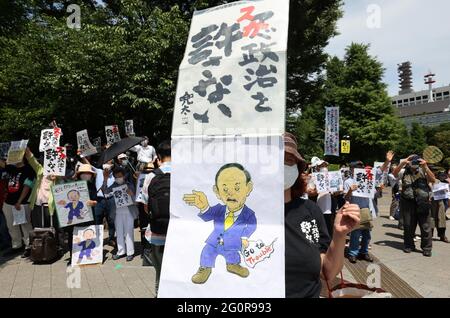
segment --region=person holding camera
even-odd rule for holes
[[[426,161],[421,158],[417,155],[411,155],[405,160],[401,161],[393,172],[394,177],[398,177],[400,171],[405,168],[401,181],[402,187],[400,197],[400,213],[403,217],[404,235],[404,253],[410,253],[415,250],[414,238],[415,230],[418,223],[421,233],[421,248],[424,256],[431,257],[432,243],[431,218],[431,211],[430,190],[429,183],[434,184],[436,178],[428,166]]]

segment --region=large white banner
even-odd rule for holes
[[[244,138],[172,138],[172,161],[170,209],[171,215],[165,248],[159,292],[159,297],[211,297],[218,298],[285,297],[284,260],[284,202],[282,177],[284,164],[282,137]],[[207,269],[199,271],[200,267]]]
[[[286,56],[289,10],[289,0],[264,0],[260,1],[240,1],[194,13],[184,57],[180,67],[174,113],[172,136],[256,134],[280,134],[284,133],[286,80]]]
[[[335,156],[339,156],[339,141],[340,143],[339,136],[339,107],[326,107],[325,132],[325,143],[324,141],[325,152],[324,150],[325,155]]]

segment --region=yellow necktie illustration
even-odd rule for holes
[[[227,217],[226,218],[224,223],[225,227],[224,226],[225,230],[227,230],[231,227],[234,222],[234,212],[229,212]]]

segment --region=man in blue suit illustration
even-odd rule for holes
[[[199,217],[206,222],[210,221],[214,221],[214,230],[207,239],[201,254],[200,263],[200,267],[197,272],[192,278],[192,282],[198,284],[202,284],[207,281],[211,273],[218,255],[222,255],[226,261],[226,268],[228,272],[232,273],[244,278],[249,275],[248,269],[240,265],[241,260],[239,251],[248,246],[248,238],[253,234],[256,229],[257,224],[255,213],[245,205],[246,200],[253,188],[253,184],[249,172],[241,165],[237,163],[230,163],[221,167],[216,174],[213,190],[219,200],[221,200],[225,205],[218,204],[210,208],[206,195],[202,192],[193,190],[192,194],[185,194],[183,200],[188,204],[196,207],[200,210]]]

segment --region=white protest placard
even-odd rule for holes
[[[87,130],[86,129],[76,133],[77,139],[78,150],[80,151],[82,156],[84,157],[93,155],[97,153],[97,150],[95,146],[90,142]]]
[[[91,264],[101,264],[103,261],[103,225],[91,225],[89,226],[77,226],[73,228],[72,252],[71,267]]]
[[[62,133],[61,128],[57,127],[54,128],[41,130],[41,134],[39,148],[39,152],[43,152],[47,149],[55,149],[55,148],[60,146],[60,137]]]
[[[329,171],[328,174],[328,178],[329,182],[330,192],[338,192],[343,191],[343,182],[342,175],[341,171]]]
[[[340,141],[339,136],[339,107],[326,107],[325,130],[325,137],[324,148],[325,146],[324,154],[332,156],[339,156],[339,145]]]
[[[450,198],[449,185],[448,183],[439,182],[439,183],[433,185],[433,200],[437,201],[440,200],[444,200]]]
[[[44,151],[44,176],[52,175],[55,176],[65,176],[66,172],[66,147],[58,147],[53,149],[49,148]]]
[[[111,125],[109,126],[105,126],[105,133],[108,146],[109,145],[111,145],[121,140],[119,130],[117,125]]]
[[[7,160],[7,164],[15,164],[21,162],[24,156],[27,147],[28,141],[29,140],[22,140],[20,141],[12,141],[8,151]]]
[[[317,172],[313,173],[314,182],[316,189],[317,193],[321,193],[328,192],[330,191],[330,187],[329,183],[328,174],[327,172]]]
[[[133,136],[135,135],[134,130],[134,124],[133,120],[126,120],[125,123],[125,132],[127,136]]]
[[[244,298],[255,297],[285,297],[284,263],[285,257],[283,220],[284,216],[283,173],[284,166],[283,140],[281,136],[247,138],[241,137],[224,139],[219,137],[205,140],[201,138],[172,138],[171,183],[177,185],[171,188],[170,199],[170,207],[171,217],[167,234],[158,297],[184,298],[189,297]],[[211,273],[203,284],[196,275],[201,267],[211,267]],[[240,276],[227,271],[227,264],[235,264],[235,268],[248,275]],[[240,211],[236,219],[225,216],[227,211]],[[208,201],[208,208],[198,203]],[[226,196],[230,188],[230,196]]]
[[[261,1],[239,1],[201,11],[196,11],[193,15],[187,44],[183,60],[180,66],[175,103],[172,136],[212,135],[279,134],[284,133],[286,82],[286,57],[289,10],[289,0],[263,0]]]
[[[375,186],[378,187],[386,183],[387,181],[387,171],[389,170],[389,166],[385,172],[381,171],[381,168],[384,164],[384,162],[376,162],[378,161],[374,162],[373,169],[375,176]]]
[[[11,144],[10,142],[4,142],[0,143],[0,159],[6,159],[8,154],[9,149]]]
[[[354,192],[353,190],[352,195],[356,197],[374,198],[376,192],[375,185],[375,177],[373,173],[372,169],[366,169],[354,168],[354,178],[356,183],[358,187]]]
[[[134,204],[132,199],[130,195],[128,193],[128,186],[126,185],[121,185],[123,186],[119,186],[112,189],[113,192],[112,192],[117,209],[118,208],[129,206]]]
[[[65,227],[71,225],[93,221],[93,215],[91,207],[88,205],[89,197],[89,192],[86,181],[79,181],[75,182],[67,183],[52,186],[52,193],[54,197],[54,201],[56,206],[56,211],[60,227]]]
[[[147,175],[148,174],[140,173],[136,184],[136,193],[135,202],[146,203],[144,200],[142,191],[145,179],[145,178]]]
[[[27,223],[25,208],[23,205],[21,205],[19,210],[16,209],[14,205],[12,208],[13,216],[13,224],[14,226],[23,224]]]
[[[97,152],[101,152],[101,137],[96,137],[98,138],[93,138],[92,141],[93,146],[96,148]]]

